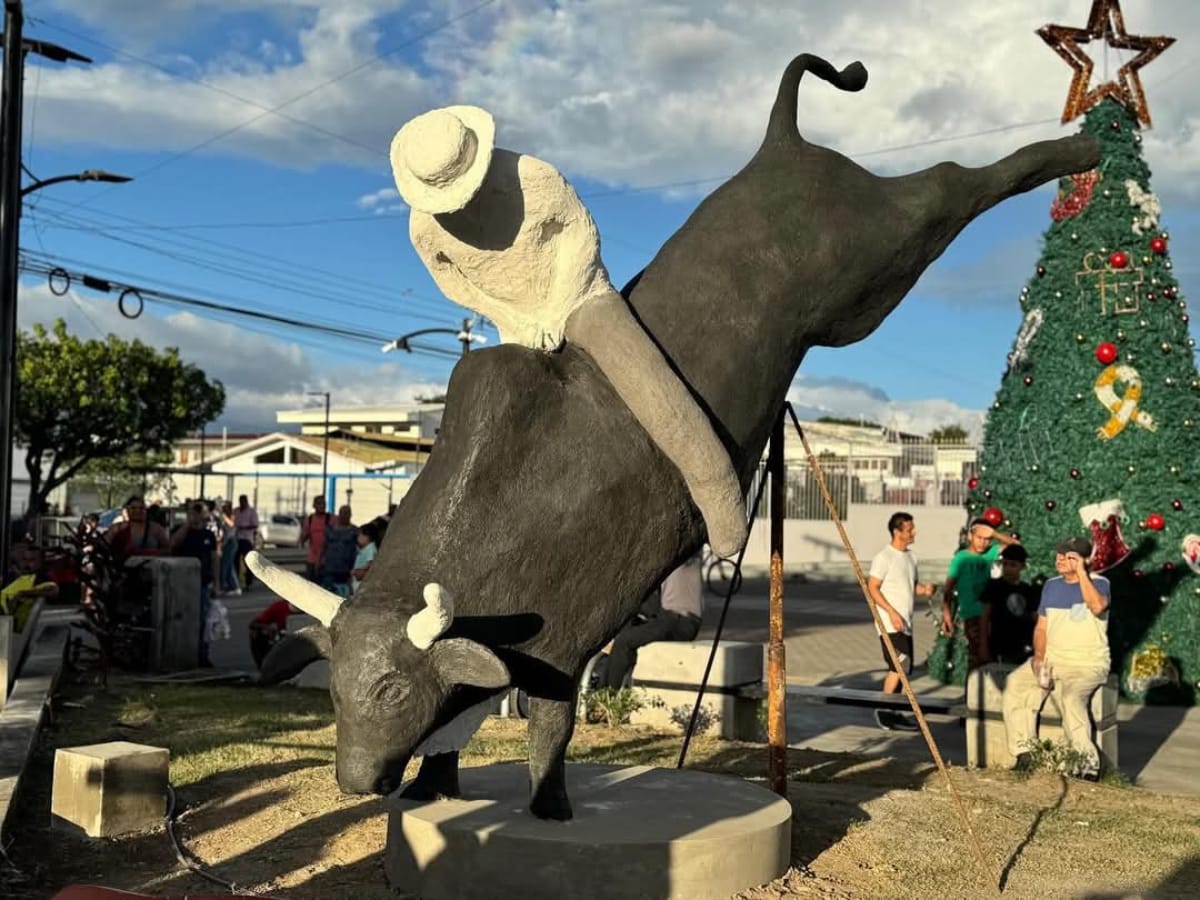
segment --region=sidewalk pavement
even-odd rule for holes
[[[881,647],[865,600],[856,582],[804,580],[784,582],[784,626],[788,685],[820,684],[879,690],[885,673]],[[1141,706],[1122,702],[1119,709],[1119,769],[1141,787],[1171,793],[1200,794],[1200,708]],[[870,709],[825,704],[791,697],[787,705],[789,744],[831,752],[853,752],[932,760],[921,733],[884,731],[876,725]],[[768,606],[766,582],[748,579],[741,593],[733,598],[722,638],[766,643]],[[916,662],[912,685],[917,696],[962,697],[963,689],[941,684],[925,673],[924,660],[936,636],[937,622],[919,604],[913,620]],[[965,730],[954,717],[929,715],[930,729],[946,762],[966,765]],[[699,641],[712,640],[723,600],[709,594]]]

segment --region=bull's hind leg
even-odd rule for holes
[[[459,753],[454,752],[424,756],[417,776],[411,784],[403,790],[400,796],[405,799],[428,801],[458,797],[460,793],[458,774]]]
[[[531,699],[529,730],[529,762],[531,786],[531,812],[540,819],[570,820],[573,814],[566,790],[565,777],[565,752],[573,731],[575,716],[576,700],[573,695],[569,700],[553,700],[535,697]]]

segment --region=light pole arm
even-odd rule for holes
[[[69,181],[84,182],[124,183],[131,181],[131,177],[118,175],[100,170],[86,170],[79,173],[55,176],[50,178],[35,181],[31,184],[22,188],[20,193],[22,197],[48,186]]]

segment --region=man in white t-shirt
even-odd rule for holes
[[[918,584],[918,563],[910,548],[915,540],[916,532],[913,516],[905,512],[896,512],[889,518],[888,527],[891,540],[872,560],[868,580],[868,587],[906,674],[911,674],[913,657],[912,621],[915,595],[932,596],[936,590],[935,584]],[[881,635],[880,641],[887,672],[883,687],[884,692],[895,693],[900,690],[901,680]],[[900,727],[905,721],[897,714],[876,710],[876,721],[885,729]]]

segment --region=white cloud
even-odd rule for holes
[[[149,308],[136,321],[124,318],[113,303],[83,299],[71,293],[63,297],[55,297],[44,284],[20,286],[19,327],[26,330],[36,321],[47,325],[61,316],[71,332],[86,340],[114,333],[126,339],[136,338],[154,348],[178,347],[182,358],[200,367],[210,378],[220,380],[227,390],[227,408],[214,427],[228,426],[232,431],[275,430],[275,411],[299,408],[313,402],[306,392],[329,390],[336,406],[410,402],[418,396],[445,392],[445,383],[423,377],[390,358],[387,362],[366,362],[379,357],[378,347],[338,365],[315,364],[312,351],[299,344],[248,330],[246,326],[197,317],[189,312],[174,312],[160,317]],[[340,347],[320,338],[324,347]]]
[[[397,189],[390,187],[386,187],[361,196],[356,200],[356,205],[363,209],[370,210],[379,215],[403,212],[408,212],[408,207],[400,199]]]
[[[926,434],[940,426],[957,425],[965,428],[973,441],[981,441],[984,411],[965,408],[947,399],[933,398],[899,401],[893,400],[879,387],[853,379],[820,377],[800,375],[793,381],[788,397],[800,417],[812,419],[823,416],[866,420],[912,434]]]
[[[212,84],[272,107],[361,66],[284,110],[349,139],[347,143],[269,114],[203,151],[245,154],[301,167],[335,160],[379,167],[393,131],[415,112],[452,102],[480,103],[498,115],[498,143],[548,159],[567,172],[618,185],[645,186],[727,175],[741,167],[758,145],[783,66],[799,51],[815,52],[840,65],[860,58],[873,76],[864,92],[846,95],[815,79],[801,85],[799,120],[804,136],[851,154],[1051,119],[1061,112],[1071,72],[1033,32],[1047,22],[1082,24],[1087,11],[1075,0],[1029,0],[965,5],[953,0],[859,0],[852,4],[693,0],[688,4],[610,0],[550,4],[521,0],[494,4],[428,37],[416,47],[364,66],[375,53],[398,47],[406,36],[438,24],[475,4],[462,0],[406,9],[406,29],[393,27],[400,0],[238,0],[225,11],[257,10],[274,16],[297,36],[295,56],[255,41],[239,54],[191,62],[190,69]],[[83,141],[154,151],[183,149],[261,114],[261,110],[120,58],[96,67],[49,67],[42,73],[38,138]],[[1183,0],[1161,0],[1126,11],[1133,33],[1174,34],[1181,40],[1142,73],[1155,122],[1143,147],[1165,200],[1200,193],[1200,115],[1191,88],[1196,61],[1184,49],[1200,32],[1200,5]],[[1000,157],[1023,143],[1076,130],[1053,123],[864,158],[864,165],[887,173],[915,169],[949,157],[971,165]],[[173,35],[190,16],[218,14],[199,0],[174,0],[147,14],[144,3],[57,1],[118,36],[126,26]]]

